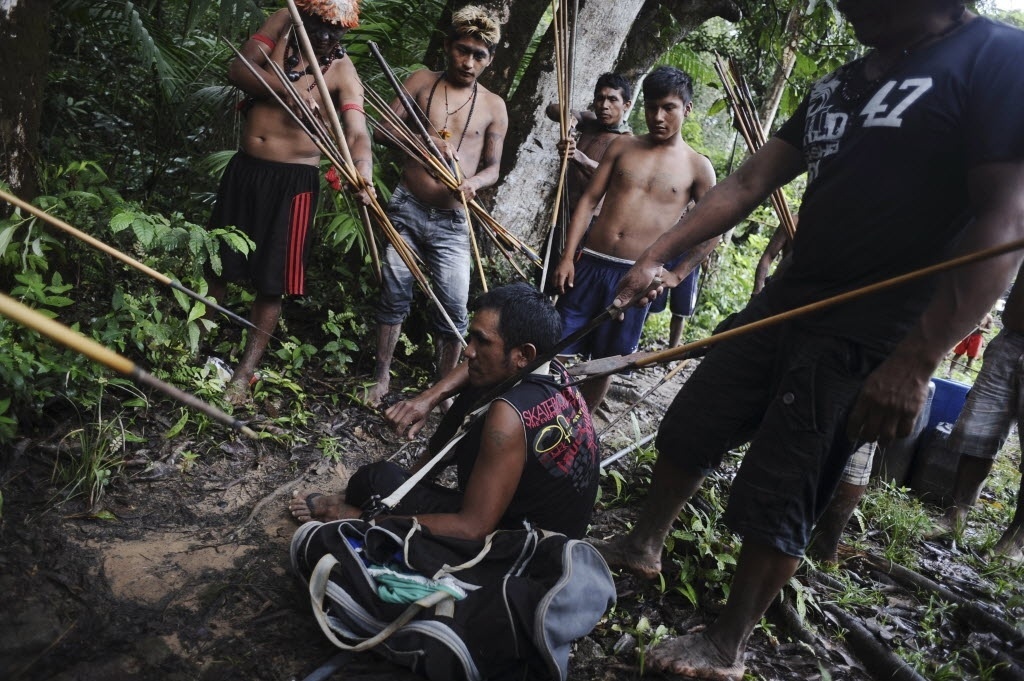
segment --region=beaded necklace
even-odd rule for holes
[[[294,83],[304,76],[313,74],[313,64],[308,64],[303,71],[295,70],[300,60],[299,52],[294,35],[289,45],[289,50],[284,62],[287,78]],[[321,73],[325,74],[333,62],[346,56],[346,50],[342,44],[338,43],[332,50],[325,55],[318,57]],[[312,90],[316,85],[315,81],[307,88],[307,92]]]
[[[437,133],[442,139],[447,140],[452,136],[452,132],[447,129],[447,125],[449,117],[457,113],[469,103],[470,107],[463,129],[456,147],[456,152],[460,149],[474,112],[478,93],[478,83],[474,81],[471,95],[463,104],[453,111],[448,111],[447,90],[445,86],[445,123]],[[426,110],[426,116],[429,122],[430,112],[433,98],[437,87],[441,80],[445,78],[445,74],[443,71],[432,86],[428,98]]]

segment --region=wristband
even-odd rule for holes
[[[262,43],[267,46],[269,50],[273,50],[276,46],[276,42],[264,35],[258,33],[254,33],[249,39]]]

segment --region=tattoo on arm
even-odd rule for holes
[[[487,437],[489,444],[500,449],[504,448],[510,439],[508,434],[496,428],[494,428],[487,433]]]

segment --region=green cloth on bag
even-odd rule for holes
[[[378,585],[377,592],[382,601],[397,604],[410,604],[438,591],[443,591],[449,594],[456,600],[462,600],[467,595],[464,589],[458,586],[451,577],[445,577],[439,580],[433,580],[417,573],[399,571],[387,565],[369,565],[366,570],[374,579]]]

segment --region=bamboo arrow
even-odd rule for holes
[[[554,40],[555,74],[559,106],[560,141],[564,144],[568,142],[570,133],[570,110],[571,88],[568,73],[571,69],[573,56],[569,53],[569,43],[565,36],[569,30],[565,3],[552,0],[553,17],[552,26]],[[562,203],[569,160],[568,149],[566,145],[560,161],[555,195],[550,218],[541,275],[540,290],[544,292],[553,253],[554,236],[557,230],[558,219]],[[565,249],[562,242],[560,251]]]
[[[131,361],[91,339],[45,316],[33,309],[0,292],[0,313],[21,324],[129,378],[138,384],[155,389],[187,406],[197,410],[251,438],[259,438],[258,434],[243,423],[214,406],[147,373]]]
[[[350,165],[357,182],[356,186],[361,189],[369,188],[364,178],[355,171],[356,167],[350,152],[336,107],[323,75],[319,68],[312,68],[313,75],[336,140],[345,162]],[[299,11],[294,0],[287,0],[288,9],[305,58],[308,64],[315,65],[318,61],[309,39]],[[378,282],[382,281],[379,256],[372,231],[369,213],[365,205],[360,205],[360,213],[367,236],[375,272]]]
[[[0,189],[0,198],[105,253],[144,273],[157,281],[185,294],[224,315],[251,330],[260,331],[254,324],[218,304],[214,301],[195,292],[182,285],[179,281],[174,280],[101,241],[7,192]]]
[[[419,108],[412,99],[404,87],[399,81],[379,50],[375,42],[368,41],[368,47],[380,66],[388,82],[396,93],[401,104],[415,125],[420,136],[431,152],[440,160],[448,165],[449,161],[436,145],[428,132],[420,115]]]
[[[345,162],[339,155],[335,147],[329,146],[330,139],[325,129],[285,75],[281,67],[268,57],[268,63],[302,113],[302,118],[277,94],[263,76],[243,54],[226,39],[222,38],[240,61],[264,86],[269,94],[293,120],[299,127],[306,131],[322,154],[332,161],[350,184],[357,184],[362,181],[352,165]],[[385,211],[380,205],[375,195],[371,194],[371,208],[386,237],[409,269],[420,288],[436,307],[441,316],[452,330],[464,347],[466,342],[435,294],[415,261],[416,255],[405,242],[392,225]]]
[[[735,125],[743,137],[750,153],[754,153],[766,142],[764,130],[758,120],[749,86],[735,62],[730,57],[728,72],[721,58],[716,53],[715,69],[722,82],[727,101],[733,112]],[[795,236],[796,224],[782,191],[780,187],[769,195],[773,207],[790,240]]]
[[[669,349],[656,352],[642,352],[603,358],[577,364],[569,369],[569,374],[586,376],[586,380],[683,358],[686,354],[700,348],[821,310],[928,276],[991,258],[1024,248],[1024,238],[961,256],[853,290],[727,330],[717,334]]]
[[[561,339],[552,349],[536,358],[515,374],[498,385],[476,402],[477,405],[488,403],[501,395],[538,368],[555,358],[567,348],[574,344],[599,326],[621,314],[621,309],[611,304],[600,313],[575,332]],[[637,293],[627,306],[632,305],[646,294],[646,290]],[[656,278],[651,286],[660,285],[660,281]]]

